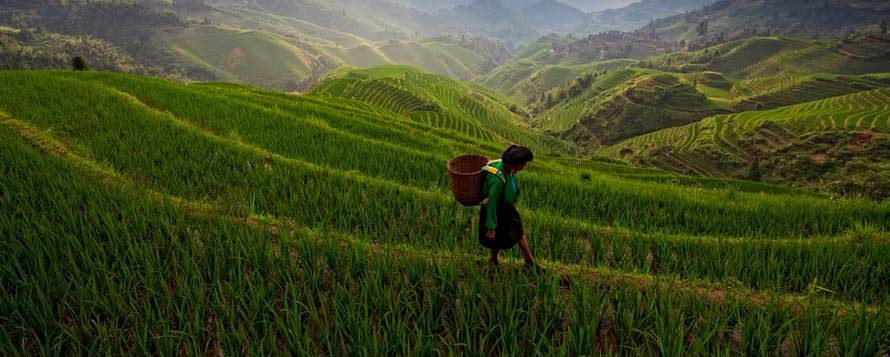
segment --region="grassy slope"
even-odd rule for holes
[[[302,83],[318,74],[319,60],[334,65],[369,67],[397,63],[419,67],[431,72],[457,78],[469,78],[492,69],[495,65],[479,54],[453,44],[436,41],[402,42],[397,41],[378,44],[363,43],[349,48],[328,44],[309,42],[257,30],[247,30],[216,26],[199,26],[187,28],[162,31],[155,35],[154,42],[160,47],[169,51],[181,61],[189,65],[205,69],[215,74],[219,80],[243,83],[279,90],[292,88],[295,83]]]
[[[276,89],[284,89],[288,82],[295,82],[308,76],[312,70],[312,54],[306,52],[285,38],[256,30],[248,30],[211,26],[200,26],[174,30],[162,31],[155,36],[155,43],[190,65],[211,70],[220,80],[253,84],[257,86]]]
[[[346,99],[294,96],[234,85],[183,85],[155,79],[102,73],[0,72],[0,188],[0,233],[5,268],[1,270],[2,349],[12,354],[69,351],[88,353],[245,351],[249,353],[351,351],[423,353],[444,348],[471,354],[511,351],[607,352],[621,346],[642,352],[681,350],[748,353],[776,351],[790,333],[798,337],[791,350],[820,351],[831,346],[866,354],[880,353],[887,336],[886,312],[863,305],[836,313],[846,302],[886,303],[889,244],[870,228],[889,229],[890,208],[869,201],[831,200],[773,186],[727,181],[700,184],[682,177],[641,177],[652,173],[614,164],[576,163],[567,167],[542,157],[520,175],[524,191],[520,206],[535,253],[552,271],[535,279],[511,270],[488,275],[466,261],[479,254],[473,227],[476,211],[458,206],[447,192],[443,161],[460,152],[496,153],[500,146],[410,121],[384,108]],[[595,337],[603,324],[610,324],[605,342]],[[741,344],[718,337],[720,333],[740,336]],[[814,289],[813,282],[835,293],[826,294]],[[428,339],[444,326],[450,332]]]

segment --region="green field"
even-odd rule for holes
[[[475,235],[477,210],[459,206],[450,196],[444,162],[461,152],[496,156],[506,143],[430,126],[398,113],[413,101],[388,106],[333,96],[297,96],[231,84],[179,84],[160,79],[104,73],[0,72],[0,233],[4,266],[0,271],[0,350],[5,355],[66,354],[234,354],[609,354],[832,354],[883,355],[890,347],[888,296],[890,206],[872,201],[836,199],[773,185],[667,175],[617,164],[540,156],[519,177],[523,190],[519,206],[535,256],[550,270],[539,275],[521,271],[514,251],[498,272],[487,268]],[[844,98],[861,119],[843,124],[886,128],[885,122],[854,104],[889,95],[884,89]],[[426,81],[432,94],[449,85],[437,77],[404,71],[403,82]],[[818,116],[787,123],[789,130],[820,124]],[[764,119],[746,116],[736,127],[747,128]]]

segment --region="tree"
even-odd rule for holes
[[[705,18],[700,21],[698,26],[697,29],[699,36],[704,36],[708,34],[709,28],[708,30],[709,25],[708,20],[709,19]]]
[[[880,24],[880,27],[882,31],[882,33],[887,34],[889,31],[890,33],[890,23],[887,19],[883,19]]]
[[[77,56],[72,59],[71,63],[74,71],[84,71],[88,70],[88,66],[86,61],[83,57],[79,56]]]
[[[760,164],[760,160],[756,157],[751,163],[748,169],[747,176],[746,174],[748,180],[757,182],[761,181],[762,177],[762,170]]]

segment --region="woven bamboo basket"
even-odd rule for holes
[[[480,204],[483,199],[482,194],[482,186],[485,176],[481,168],[488,164],[488,158],[478,155],[464,155],[450,159],[447,163],[447,168],[449,175],[450,188],[457,201],[465,206],[474,206]]]

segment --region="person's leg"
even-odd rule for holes
[[[518,242],[522,253],[524,257],[526,264],[532,266],[536,264],[533,258],[525,235],[523,234],[521,238]]]
[[[491,249],[491,254],[489,262],[494,265],[498,265],[499,264],[498,257],[500,250],[498,249]]]

